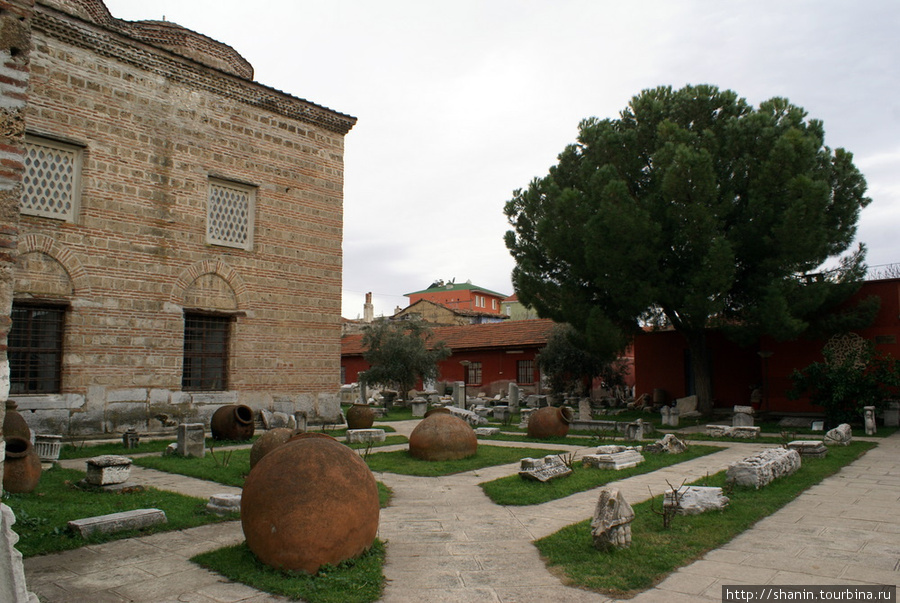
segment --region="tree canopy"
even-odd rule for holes
[[[392,322],[385,320],[380,320],[364,328],[362,344],[367,351],[362,355],[371,367],[365,373],[365,380],[370,383],[377,383],[397,389],[404,398],[420,378],[424,381],[436,379],[439,371],[437,362],[449,356],[450,350],[441,342],[430,342],[432,332],[426,325],[414,320]]]
[[[543,375],[547,377],[551,391],[556,394],[563,395],[589,396],[594,378],[602,378],[607,387],[624,386],[624,372],[628,370],[628,364],[614,356],[602,357],[586,348],[584,337],[568,324],[556,324],[552,330],[545,346],[537,356],[537,361]]]
[[[575,326],[599,352],[624,347],[641,325],[666,323],[686,336],[701,411],[710,411],[712,401],[705,328],[719,326],[738,339],[749,342],[764,334],[788,340],[806,332],[856,289],[865,272],[863,245],[851,251],[860,210],[867,205],[866,184],[848,152],[824,146],[824,125],[784,98],[773,98],[754,108],[734,92],[703,84],[675,90],[667,86],[643,91],[614,119],[589,118],[581,122],[577,141],[565,148],[548,175],[515,192],[504,211],[513,229],[506,233],[506,244],[516,262],[512,277],[519,299],[546,317]],[[824,262],[844,255],[830,272],[820,272]]]

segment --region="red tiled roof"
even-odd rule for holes
[[[471,349],[494,348],[544,347],[555,323],[548,319],[535,319],[483,324],[432,328],[432,341],[442,341],[453,351]],[[362,344],[362,334],[344,336],[341,341],[342,355],[361,355],[366,351]]]

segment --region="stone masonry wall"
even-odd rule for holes
[[[235,402],[286,412],[305,410],[313,417],[336,418],[339,385],[343,160],[343,138],[356,119],[177,57],[95,25],[73,20],[38,5],[35,23],[30,102],[27,113],[27,133],[72,143],[84,148],[80,210],[75,223],[22,215],[15,298],[61,299],[68,302],[61,393],[47,396],[14,396],[28,421],[42,432],[80,434],[168,428],[176,421],[206,419],[220,404]],[[231,336],[228,390],[209,394],[181,392],[184,308],[225,311],[236,316]],[[206,203],[210,177],[251,185],[257,191],[252,250],[206,244]]]

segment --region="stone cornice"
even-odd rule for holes
[[[91,24],[43,5],[36,5],[33,23],[34,30],[65,43],[82,48],[197,89],[203,90],[293,119],[315,125],[344,136],[355,124],[357,119],[249,80],[239,78],[172,53],[164,49],[146,44],[117,32]]]

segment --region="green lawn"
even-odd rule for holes
[[[662,496],[633,506],[635,518],[631,525],[632,543],[630,548],[602,552],[593,548],[589,520],[571,525],[535,543],[550,567],[564,576],[568,584],[617,597],[628,597],[657,583],[674,570],[691,562],[707,552],[724,544],[759,520],[773,513],[811,486],[831,475],[876,445],[870,442],[855,441],[848,447],[831,447],[826,459],[804,459],[801,468],[793,475],[779,479],[761,489],[737,488],[725,492],[731,502],[726,510],[691,516],[676,516],[669,529],[662,529],[662,519],[651,510],[660,508]],[[694,484],[725,487],[725,476],[722,472]]]
[[[661,468],[723,450],[718,447],[694,445],[681,454],[667,454],[645,455],[645,461],[636,467],[621,470],[584,468],[580,460],[576,463],[570,476],[554,479],[544,483],[524,479],[517,474],[508,476],[480,484],[485,493],[494,503],[502,505],[534,505],[561,498],[635,475],[653,472]]]
[[[15,511],[16,521],[14,528],[20,539],[16,547],[25,557],[78,548],[82,546],[161,531],[178,530],[224,520],[220,517],[207,513],[205,509],[207,501],[170,492],[148,488],[142,492],[114,493],[80,489],[74,485],[84,477],[84,472],[56,467],[43,472],[38,486],[31,494],[4,494],[3,502]],[[168,523],[143,530],[93,536],[85,539],[67,530],[67,523],[72,520],[143,508],[159,508],[166,513]],[[224,519],[237,519],[236,515]]]

